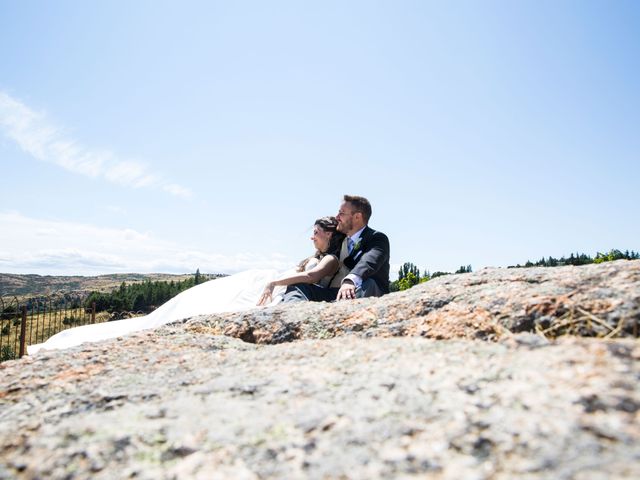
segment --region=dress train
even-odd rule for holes
[[[281,277],[284,273],[273,270],[259,270],[255,269],[209,281],[191,288],[179,294],[146,316],[82,326],[65,330],[54,335],[43,343],[27,346],[28,354],[34,354],[42,349],[63,349],[89,342],[93,342],[117,337],[134,332],[158,327],[174,321],[205,314],[240,311],[256,308],[257,303],[267,283]],[[273,299],[270,306],[280,302],[287,287],[275,287],[273,294]]]

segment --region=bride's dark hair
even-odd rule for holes
[[[338,223],[336,218],[332,216],[326,216],[318,219],[314,222],[314,225],[319,227],[326,232],[332,232],[332,234],[328,248],[326,252],[321,252],[318,250],[314,255],[303,260],[298,266],[298,271],[300,272],[304,271],[305,267],[309,261],[313,258],[320,260],[327,255],[332,255],[339,257],[342,244],[343,241],[346,236],[344,233],[337,231],[337,227]]]

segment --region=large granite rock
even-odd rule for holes
[[[198,317],[151,331],[62,351],[47,352],[0,364],[0,478],[403,478],[490,479],[531,478],[570,479],[640,478],[640,345],[636,338],[609,339],[568,336],[552,339],[566,329],[588,335],[632,337],[640,319],[640,262],[622,262],[573,268],[493,270],[441,278],[405,292],[354,302],[281,306],[239,314]]]
[[[575,267],[515,269],[485,269],[475,273],[440,277],[407,290],[377,298],[335,303],[304,303],[293,308],[284,304],[268,309],[250,311],[243,314],[218,314],[191,319],[187,325],[188,330],[236,337],[248,342],[273,344],[300,339],[325,338],[354,334],[365,337],[416,336],[439,339],[460,338],[493,340],[515,332],[537,332],[550,339],[567,332],[584,336],[637,337],[640,318],[640,261],[622,261]]]

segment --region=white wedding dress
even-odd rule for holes
[[[250,270],[237,274],[209,281],[186,290],[170,300],[148,315],[141,317],[82,326],[65,330],[51,337],[43,343],[26,347],[29,354],[33,354],[42,349],[64,349],[87,342],[93,342],[117,337],[130,333],[158,327],[174,321],[205,314],[240,311],[255,308],[267,283],[294,271],[292,270],[284,273],[273,270]],[[275,287],[271,306],[281,301],[287,287]]]

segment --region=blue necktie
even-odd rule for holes
[[[352,251],[354,246],[354,242],[351,237],[347,239],[348,241],[347,245],[348,247],[348,252],[350,255]]]

